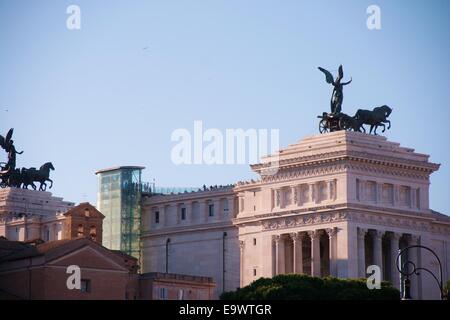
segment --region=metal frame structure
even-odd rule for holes
[[[97,171],[96,173],[99,177],[99,181],[98,208],[105,216],[103,235],[104,235],[104,245],[109,248],[114,250],[118,250],[135,257],[140,260],[140,240],[141,208],[141,199],[143,188],[141,177],[144,167],[136,166],[122,166]]]

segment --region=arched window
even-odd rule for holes
[[[80,224],[79,226],[78,224],[77,233],[77,237],[83,237],[84,235],[84,228],[82,224]]]
[[[91,226],[90,229],[90,239],[94,241],[96,241],[96,226]]]

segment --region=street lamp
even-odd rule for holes
[[[227,235],[227,232],[223,232],[222,241],[222,292],[225,292],[225,271],[226,273],[225,266],[225,239]]]
[[[403,249],[399,249],[396,261],[396,266],[398,270],[403,277],[403,284],[401,284],[402,299],[406,300],[411,299],[410,290],[410,281],[409,277],[414,274],[419,276],[421,270],[428,272],[436,281],[440,291],[440,297],[443,301],[445,298],[443,287],[442,276],[442,266],[441,262],[439,258],[433,250],[427,247],[420,245],[413,245],[407,247]],[[417,248],[426,250],[432,253],[436,259],[438,263],[439,267],[439,280],[435,275],[435,274],[428,269],[423,267],[417,267],[413,261],[409,260],[400,263],[400,261],[402,254],[413,248]],[[411,267],[412,271],[408,271],[409,267]]]

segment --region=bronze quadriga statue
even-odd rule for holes
[[[30,185],[35,191],[38,187],[33,183],[38,182],[40,183],[39,190],[45,191],[47,187],[47,181],[50,182],[49,188],[51,188],[54,182],[49,178],[50,174],[50,170],[55,170],[51,162],[47,162],[38,169],[34,168],[24,168],[20,169],[16,168],[16,155],[24,152],[17,152],[12,139],[13,129],[10,129],[5,137],[0,135],[0,147],[6,151],[8,160],[7,162],[0,162],[0,187],[4,188],[9,187],[23,188],[27,189]]]
[[[388,123],[388,130],[391,126],[390,120],[387,120],[393,109],[385,105],[377,107],[372,110],[366,110],[358,109],[356,113],[353,117],[342,112],[343,94],[343,86],[350,84],[352,80],[345,82],[341,82],[344,76],[342,64],[338,69],[338,74],[335,80],[329,71],[320,67],[318,69],[325,74],[327,83],[332,84],[333,88],[330,104],[331,112],[329,113],[323,112],[322,116],[318,116],[321,120],[319,123],[319,129],[320,133],[331,132],[341,130],[351,130],[359,132],[367,132],[363,125],[370,125],[370,134],[373,130],[375,135],[378,127],[383,126],[383,133],[386,128],[384,123]]]

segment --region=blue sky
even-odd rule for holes
[[[391,118],[393,126],[385,135],[391,140],[431,155],[431,161],[442,164],[440,170],[432,175],[431,207],[449,215],[448,182],[450,177],[449,160],[449,100],[450,2],[445,0],[409,1],[350,0],[346,1],[215,1],[111,1],[101,0],[44,1],[0,0],[0,125],[1,135],[14,126],[17,149],[26,151],[18,157],[18,167],[38,166],[51,160],[56,168],[52,175],[55,183],[52,193],[71,201],[96,201],[97,180],[94,173],[97,169],[117,165],[145,165],[144,180],[156,179],[159,186],[195,186],[230,183],[255,177],[247,165],[214,165],[174,166],[170,158],[172,131],[178,128],[193,129],[193,120],[202,120],[205,128],[279,128],[281,147],[295,142],[305,136],[318,133],[316,115],[329,109],[330,88],[316,66],[334,70],[343,63],[346,77],[353,77],[353,83],[345,88],[343,111],[351,115],[359,108],[369,109],[386,103],[394,108]],[[66,27],[66,8],[73,3],[81,7],[81,30],[70,31]],[[366,8],[374,3],[381,8],[381,30],[368,30]]]

